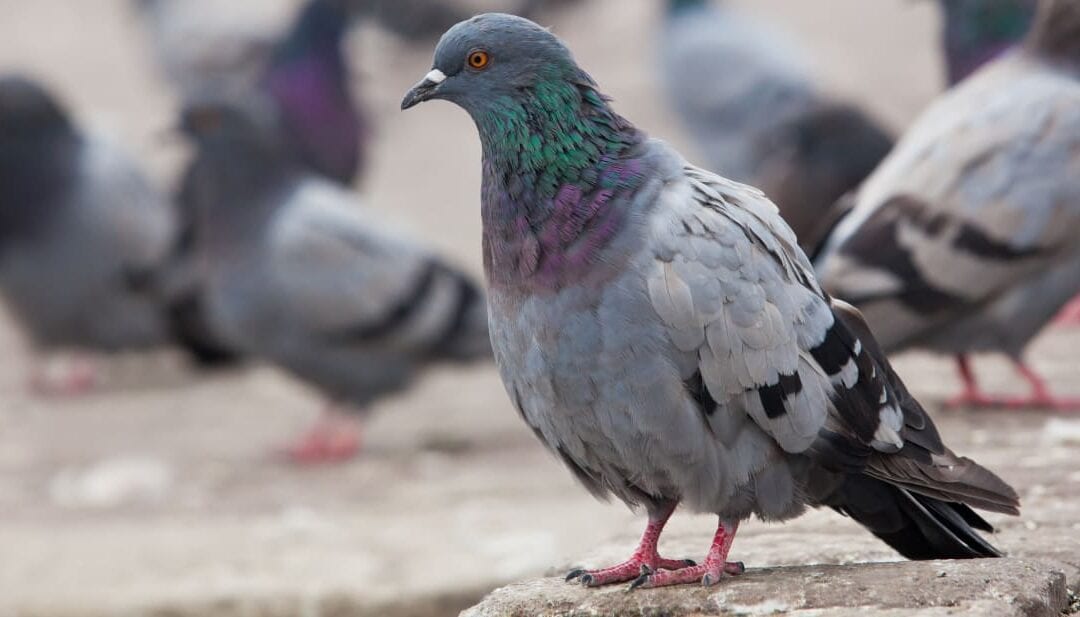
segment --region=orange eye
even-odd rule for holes
[[[477,50],[470,52],[467,58],[467,63],[471,68],[479,70],[485,69],[488,65],[490,61],[489,55],[486,51],[480,50]]]

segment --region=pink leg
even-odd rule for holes
[[[1003,398],[1001,402],[1001,406],[1012,409],[1041,409],[1068,412],[1080,412],[1080,397],[1065,397],[1057,396],[1051,393],[1044,380],[1033,370],[1020,361],[1013,361],[1018,372],[1028,383],[1032,392],[1027,396]]]
[[[1080,296],[1077,296],[1066,305],[1058,314],[1054,319],[1054,323],[1059,325],[1074,326],[1080,326]]]
[[[41,360],[31,374],[28,385],[30,390],[36,394],[43,396],[75,397],[85,394],[95,389],[100,382],[97,366],[89,357],[81,354],[72,354],[66,358],[56,358],[51,362],[47,360]]]
[[[659,569],[672,570],[695,564],[690,560],[675,560],[665,559],[659,556],[657,546],[660,535],[666,523],[674,511],[677,503],[673,502],[658,513],[650,513],[649,522],[636,550],[628,560],[616,566],[595,570],[575,569],[566,576],[567,581],[577,579],[585,586],[592,587],[635,580],[644,572],[651,572]]]
[[[738,575],[746,571],[742,562],[729,562],[727,558],[738,527],[738,522],[730,523],[720,521],[711,547],[704,563],[673,570],[643,572],[631,585],[631,589],[642,588],[650,588],[693,583],[698,583],[708,586],[718,583],[724,574]]]
[[[979,387],[967,356],[959,353],[956,357],[957,368],[963,384],[961,393],[945,401],[945,407],[949,409],[972,407],[986,407],[995,406],[996,402],[993,398],[983,392]]]
[[[360,431],[358,419],[331,406],[327,408],[313,426],[299,439],[285,448],[285,455],[295,463],[309,465],[342,462],[355,456],[360,447]]]

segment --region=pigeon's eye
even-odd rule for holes
[[[467,58],[467,63],[472,69],[481,70],[485,69],[489,65],[490,57],[486,51],[480,50],[475,50],[470,52]]]
[[[210,133],[215,131],[220,127],[222,120],[222,115],[217,109],[209,108],[193,110],[189,115],[188,120],[189,125],[194,131],[204,134]]]

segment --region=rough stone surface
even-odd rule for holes
[[[989,559],[973,561],[945,561],[779,567],[752,569],[737,577],[728,577],[714,587],[693,586],[628,592],[625,584],[592,590],[555,577],[514,584],[495,591],[477,606],[462,613],[462,617],[684,617],[704,615],[869,615],[959,615],[1007,617],[1055,617],[1068,606],[1064,573],[1042,562],[1014,559]]]

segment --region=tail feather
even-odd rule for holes
[[[844,483],[825,503],[858,522],[906,558],[915,560],[1002,557],[1002,553],[979,535],[978,530],[989,532],[993,527],[964,504],[942,500],[905,489],[871,477],[853,474],[846,477]]]
[[[430,350],[436,358],[463,361],[492,357],[488,328],[486,297],[476,284],[465,275],[449,267],[440,267],[441,274],[450,279],[455,290],[453,302],[448,308],[441,328],[434,334]]]
[[[220,340],[207,322],[201,299],[197,294],[191,294],[173,301],[167,308],[167,314],[172,337],[175,343],[186,352],[197,365],[203,368],[225,368],[241,364],[244,358],[241,354]]]

